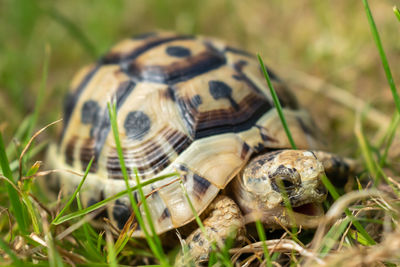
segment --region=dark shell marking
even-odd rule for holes
[[[95,124],[98,119],[99,112],[100,108],[97,102],[92,100],[87,100],[82,107],[81,114],[81,120],[83,124]]]
[[[89,207],[96,204],[97,203],[103,200],[104,200],[104,198],[103,194],[101,194],[100,199],[101,200],[97,200],[94,198],[90,198],[87,204],[87,207]],[[106,217],[108,217],[108,213],[107,213],[106,209],[105,209],[100,212],[100,213],[96,215],[94,219],[108,218]]]
[[[80,149],[80,159],[82,166],[82,171],[85,171],[90,161],[95,154],[94,144],[94,140],[92,139],[86,139],[82,145]],[[97,160],[93,160],[90,171],[91,172],[93,173],[97,171]]]
[[[74,161],[74,154],[76,143],[78,139],[78,137],[77,136],[73,136],[68,142],[65,149],[65,157],[66,163],[72,166]]]
[[[169,56],[181,58],[182,57],[187,57],[191,55],[191,53],[190,49],[180,46],[169,46],[166,48],[166,52]]]
[[[116,53],[112,52],[109,53],[99,61],[103,64],[118,64],[124,61],[134,60],[135,58],[149,50],[162,44],[167,43],[173,41],[180,40],[193,39],[193,36],[176,36],[162,37],[158,37],[158,35],[149,35],[144,38],[138,38],[146,40],[141,46],[137,47],[132,51],[127,54]]]
[[[116,200],[115,205],[114,203],[112,214],[114,219],[117,223],[117,225],[119,229],[123,229],[123,228],[130,216],[132,212],[130,208],[119,200]]]
[[[124,125],[125,130],[128,137],[129,138],[136,140],[142,140],[143,138],[147,133],[150,129],[151,125],[151,121],[150,119],[144,112],[140,111],[131,111],[127,116],[125,120]]]
[[[209,181],[202,177],[196,174],[193,174],[193,179],[194,183],[193,186],[193,190],[194,196],[198,198],[199,199],[203,198],[202,197],[207,191],[211,184]]]
[[[82,165],[82,169],[85,170],[87,165],[92,157],[95,157],[90,172],[94,173],[97,169],[96,167],[98,159],[107,137],[110,131],[111,125],[110,121],[109,116],[108,108],[101,109],[96,107],[97,114],[91,114],[87,112],[86,115],[91,115],[94,119],[91,120],[92,127],[90,130],[90,135],[92,139],[86,141],[82,148],[81,147],[80,157]],[[112,99],[115,99],[116,107],[117,112],[129,95],[135,87],[135,83],[131,81],[127,82],[122,82],[119,86]],[[84,116],[83,112],[81,116]],[[90,111],[93,112],[93,109]],[[87,102],[85,102],[84,106]]]
[[[122,66],[125,73],[132,77],[132,79],[140,81],[149,81],[157,83],[174,84],[185,81],[214,69],[216,69],[222,66],[226,63],[226,59],[222,55],[218,54],[213,51],[205,51],[205,52],[186,58],[188,59],[176,62],[168,66],[159,66],[155,65],[147,66],[143,66],[139,65],[134,61],[126,66]]]
[[[168,209],[169,208],[165,208],[161,215],[161,217],[159,219],[160,222],[166,219],[167,218],[171,217],[171,215]]]
[[[64,106],[64,116],[63,120],[64,126],[61,138],[62,139],[64,134],[67,127],[73,111],[77,103],[80,96],[84,90],[91,79],[101,66],[102,65],[96,65],[83,79],[76,89],[74,88],[72,92],[68,93],[68,94],[65,99]]]
[[[232,97],[232,88],[230,87],[225,83],[221,81],[209,81],[209,89],[210,93],[215,100],[221,99],[227,99],[230,103],[233,108],[237,111],[240,109],[238,104],[236,102]]]

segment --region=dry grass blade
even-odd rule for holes
[[[269,252],[273,253],[274,252],[290,252],[295,251],[304,257],[309,258],[315,261],[319,264],[324,264],[324,261],[316,256],[316,254],[311,251],[304,248],[294,241],[289,239],[277,239],[275,240],[269,240],[265,241],[268,247]],[[252,244],[251,244],[241,248],[235,248],[230,250],[230,254],[234,254],[232,258],[234,260],[239,258],[241,254],[246,253],[262,253],[263,251],[262,242],[257,242]]]
[[[33,175],[29,176],[26,176],[22,177],[22,180],[26,180],[31,178],[35,178],[45,176],[54,173],[60,172],[64,172],[69,173],[74,175],[83,177],[84,174],[78,172],[72,171],[74,170],[62,169],[56,169],[54,170],[50,170],[38,172]]]
[[[22,193],[18,187],[9,179],[6,177],[2,175],[0,175],[0,179],[3,179],[17,191],[19,195],[22,195]]]
[[[49,127],[57,123],[62,121],[64,119],[60,119],[58,120],[53,122],[47,125],[39,130],[32,136],[27,144],[24,148],[19,158],[19,177],[21,180],[22,176],[22,161],[23,157],[29,148],[31,144],[38,135],[39,135],[45,130]]]

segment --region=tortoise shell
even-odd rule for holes
[[[245,165],[251,156],[269,149],[290,147],[275,108],[268,88],[257,60],[252,54],[233,48],[216,39],[183,35],[167,32],[145,34],[121,41],[96,63],[82,69],[73,80],[66,101],[64,113],[64,126],[60,143],[50,148],[48,160],[53,168],[84,171],[93,156],[95,161],[81,191],[82,202],[88,206],[126,189],[121,170],[108,114],[107,103],[115,101],[121,142],[128,171],[131,176],[131,186],[135,185],[134,171],[136,167],[141,181],[176,171],[181,173],[181,179],[196,210],[200,213]],[[172,182],[178,177],[171,177],[143,187],[145,195],[155,190],[146,201],[158,234],[184,225],[194,219],[192,212],[179,182]],[[314,132],[315,126],[306,112],[300,108],[294,96],[274,74],[270,73],[274,87],[283,107],[285,116],[297,145],[302,148],[317,148],[319,143]],[[121,198],[108,207],[108,216],[119,228],[123,227],[131,212],[128,198]],[[71,193],[82,178],[66,173],[61,173],[46,185],[62,187],[64,192]],[[141,236],[142,232],[139,228],[134,235]]]

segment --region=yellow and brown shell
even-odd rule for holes
[[[269,148],[285,148],[289,145],[258,62],[252,54],[233,48],[216,39],[162,32],[141,35],[121,41],[96,63],[82,69],[73,79],[64,109],[64,127],[60,143],[50,148],[48,160],[53,169],[70,169],[83,172],[93,156],[93,165],[81,191],[81,197],[84,205],[88,206],[126,189],[121,171],[106,104],[115,100],[121,142],[128,171],[132,177],[131,186],[135,185],[134,168],[138,170],[140,180],[144,181],[157,176],[178,171],[194,206],[200,214],[216,196],[243,167],[251,156]],[[175,176],[143,187],[145,195],[158,188],[146,201],[158,234],[184,225],[195,218],[178,182],[171,183]],[[299,147],[312,148],[317,146],[312,120],[305,111],[299,108],[295,98],[275,75],[270,74],[292,133]],[[108,207],[107,215],[121,229],[131,213],[128,198],[121,198]],[[47,182],[47,186],[56,190],[60,188],[67,194],[75,189],[82,177],[62,172]],[[139,228],[134,235],[143,235]]]

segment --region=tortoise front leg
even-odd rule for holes
[[[193,260],[197,265],[201,262],[207,261],[212,250],[212,242],[214,242],[216,248],[221,248],[228,237],[236,239],[244,235],[245,230],[244,223],[244,218],[237,204],[233,200],[228,197],[220,194],[209,206],[205,212],[207,217],[202,222],[204,226],[204,232],[199,228],[192,232],[185,241],[188,248],[188,258],[185,259],[181,252],[176,261],[176,265],[189,266],[187,261]]]
[[[355,160],[347,158],[342,157],[335,154],[323,151],[312,151],[323,165],[326,175],[335,185],[339,186],[344,185],[347,181],[350,175],[355,173],[358,167],[358,165]]]

